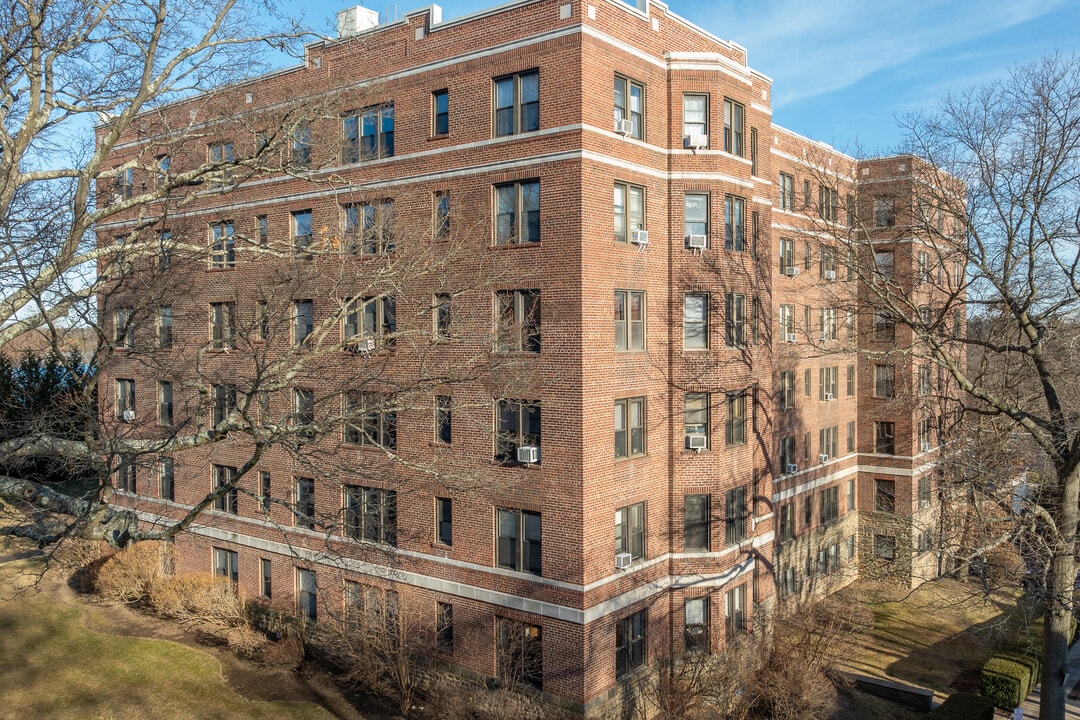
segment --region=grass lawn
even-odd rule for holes
[[[87,630],[81,622],[79,609],[66,607],[34,589],[16,594],[17,571],[29,568],[29,560],[11,560],[0,566],[0,718],[22,720],[28,718],[117,720],[130,718],[195,719],[268,718],[326,720],[333,717],[321,707],[308,703],[260,702],[244,699],[225,684],[218,661],[205,653],[167,641],[112,636]],[[0,556],[15,549],[8,543],[0,543]]]
[[[857,583],[841,591],[840,596],[844,601],[862,606],[874,614],[874,626],[871,631],[848,638],[847,645],[840,654],[840,670],[872,676],[891,678],[930,689],[946,695],[959,690],[971,691],[983,663],[994,653],[996,645],[1023,625],[1023,611],[1017,607],[1019,593],[984,596],[978,587],[946,579],[922,585],[918,590],[909,592],[893,587],[868,583]]]

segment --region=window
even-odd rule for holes
[[[529,685],[537,689],[542,689],[543,668],[542,651],[542,631],[540,627],[520,621],[497,617],[496,622],[497,641],[496,654],[498,676],[504,684],[511,687],[521,684]]]
[[[435,502],[436,528],[436,542],[443,545],[452,546],[453,542],[453,520],[452,500],[448,498],[442,498],[436,497]]]
[[[440,395],[435,397],[435,441],[444,444],[451,444],[453,437],[452,410],[452,400],[450,396],[444,396]]]
[[[812,394],[811,377],[811,368],[804,369],[804,395],[809,398]]]
[[[347,348],[356,351],[370,351],[377,347],[393,348],[395,343],[396,323],[396,301],[391,295],[371,298],[357,298],[347,301],[344,319],[343,338]]]
[[[708,294],[686,294],[684,298],[684,348],[689,350],[708,349]]]
[[[926,509],[930,507],[932,500],[930,475],[923,475],[918,482],[918,500],[920,509]]]
[[[855,448],[855,422],[850,420],[847,424],[847,441],[846,448],[848,453],[854,452]]]
[[[876,397],[885,398],[892,398],[894,395],[894,383],[895,369],[893,365],[875,365],[875,388],[874,393]]]
[[[832,341],[837,339],[837,321],[836,317],[837,311],[834,307],[820,308],[820,338],[822,342]]]
[[[807,208],[811,206],[812,199],[811,192],[811,183],[809,179],[805,179],[803,182],[803,206]]]
[[[702,136],[708,139],[708,96],[703,94],[688,94],[683,96],[683,135],[687,137],[694,136]]]
[[[303,618],[313,621],[317,620],[318,602],[316,576],[314,571],[296,568],[297,599],[298,605],[298,614]]]
[[[892,250],[874,251],[875,272],[879,280],[885,281],[892,280],[894,276],[894,253]]]
[[[639,291],[616,290],[614,294],[614,322],[615,350],[624,350],[639,351],[644,349],[645,335],[644,336],[645,314],[644,306],[645,298],[645,292]]]
[[[233,168],[228,166],[235,162],[235,155],[232,141],[226,141],[210,144],[208,147],[208,157],[210,163],[221,167],[214,172],[212,176],[212,182],[217,185],[229,182],[232,178]]]
[[[846,369],[846,395],[851,398],[855,393],[855,365],[848,365]]]
[[[644,220],[645,194],[644,188],[623,183],[614,183],[614,238],[616,242],[625,243],[633,239],[634,231],[645,228]]]
[[[895,215],[894,198],[887,196],[874,196],[874,215],[876,227],[891,227],[895,225]]]
[[[167,155],[157,156],[156,187],[163,188],[168,184],[171,172],[171,157]]]
[[[932,373],[931,366],[929,364],[919,366],[918,371],[918,394],[921,396],[929,396],[932,392]]]
[[[346,417],[344,442],[349,444],[383,448],[389,450],[396,449],[397,412],[391,396],[375,393],[356,392],[352,391],[345,394],[345,407]]]
[[[752,300],[751,327],[751,344],[756,346],[759,342],[760,324],[762,313],[762,308],[760,299],[755,296]]]
[[[449,131],[449,120],[448,89],[443,89],[432,92],[432,135],[446,135]]]
[[[542,536],[541,516],[539,512],[514,509],[496,509],[497,534],[496,563],[498,567],[541,576]]]
[[[727,347],[744,348],[746,343],[745,294],[727,293],[725,297],[725,343]]]
[[[880,479],[875,479],[875,485],[874,508],[876,512],[891,513],[895,513],[895,481]]]
[[[238,582],[238,552],[215,547],[213,548],[214,560],[214,574],[219,577],[225,577],[235,583]]]
[[[686,242],[689,246],[691,235],[704,236],[707,244],[708,238],[708,195],[701,193],[689,193],[684,196],[684,234]]]
[[[710,496],[705,494],[684,495],[684,551],[708,551],[710,547]]]
[[[690,441],[689,436],[704,436],[708,445],[709,423],[709,393],[685,393],[684,398],[684,431],[687,436],[687,446],[689,447]]]
[[[617,621],[615,630],[616,640],[615,644],[616,658],[616,678],[621,679],[634,670],[645,664],[645,642],[646,610],[641,610]]]
[[[172,347],[172,310],[171,306],[162,306],[158,308],[157,321],[157,328],[158,344],[160,348],[167,349]]]
[[[214,384],[211,389],[212,397],[212,409],[211,416],[212,424],[215,428],[228,420],[230,415],[236,408],[236,387],[228,384]]]
[[[271,506],[271,474],[267,471],[259,471],[259,484],[258,497],[260,509],[263,513],[269,513]]]
[[[794,371],[780,371],[779,376],[778,401],[781,410],[788,410],[793,408],[795,404],[794,398],[795,394]]]
[[[820,276],[828,280],[835,280],[837,276],[836,274],[838,262],[837,261],[837,248],[830,246],[822,246],[820,256]]]
[[[504,290],[495,292],[496,310],[496,335],[495,342],[496,350],[507,352],[539,352],[541,348],[541,307],[539,290]]]
[[[174,420],[173,403],[173,386],[171,381],[160,381],[158,384],[158,424],[166,426],[171,426]]]
[[[934,444],[934,440],[933,436],[935,425],[935,421],[933,417],[929,417],[919,421],[918,428],[918,433],[919,451],[926,452],[933,448]]]
[[[310,344],[314,329],[314,320],[313,301],[309,299],[303,299],[293,301],[293,342],[294,346],[300,346]]]
[[[232,221],[226,221],[211,225],[211,232],[209,264],[211,269],[226,269],[235,267],[235,256],[234,227]]]
[[[373,255],[392,252],[394,248],[394,208],[393,201],[389,199],[347,204],[343,206],[345,245],[347,253],[355,254]]]
[[[298,527],[310,529],[315,529],[315,487],[313,478],[296,478],[294,492],[294,524]]]
[[[758,251],[760,235],[760,213],[757,211],[751,211],[751,254],[755,261],[758,257]]]
[[[119,456],[116,477],[116,489],[132,493],[136,493],[137,467],[135,460],[135,456],[126,454]]]
[[[795,435],[789,435],[780,438],[778,455],[780,463],[779,474],[784,474],[788,473],[788,467],[796,464]]]
[[[312,244],[312,215],[311,210],[299,210],[291,213],[292,240],[294,252],[299,256],[311,259],[310,251]]]
[[[343,118],[343,138],[342,163],[347,164],[367,160],[392,157],[394,153],[394,108],[392,104],[370,108],[360,111],[355,111]]]
[[[129,379],[117,378],[116,383],[116,417],[122,421],[127,422],[131,422],[135,420],[135,379]]]
[[[615,451],[615,458],[621,458],[637,456],[645,454],[645,399],[640,397],[616,400],[614,405]]]
[[[729,639],[733,638],[746,632],[745,601],[745,584],[725,593],[726,619],[726,634]]]
[[[725,495],[725,542],[729,545],[741,542],[746,539],[746,520],[747,516],[746,493],[746,487],[738,487],[727,491]]]
[[[135,347],[134,329],[134,312],[132,308],[119,308],[114,311],[113,316],[114,326],[113,339],[117,348],[127,349],[131,349]]]
[[[781,341],[788,341],[795,336],[794,305],[786,304],[779,305],[779,329]]]
[[[255,339],[264,342],[268,341],[270,337],[270,313],[267,301],[257,301],[256,306],[256,332]]]
[[[517,463],[517,448],[522,447],[540,447],[541,439],[541,409],[538,401],[532,400],[501,399],[496,402],[496,425],[495,460],[505,463]]]
[[[266,558],[260,558],[260,596],[265,599],[272,599],[272,569],[271,560]]]
[[[292,133],[290,151],[290,166],[296,170],[306,170],[310,168],[312,152],[312,130],[309,122],[303,121],[296,126]]]
[[[313,390],[304,388],[295,388],[293,392],[294,402],[294,424],[297,429],[297,437],[306,440],[314,439],[315,407],[315,398]]]
[[[819,429],[820,454],[825,458],[834,458],[838,456],[838,426],[832,426]]]
[[[838,368],[834,366],[819,369],[819,400],[826,401],[834,399],[838,397]]]
[[[838,487],[834,486],[823,490],[819,493],[820,501],[819,499],[820,522],[823,526],[835,520],[839,517]]]
[[[162,272],[167,272],[171,270],[172,252],[171,231],[167,230],[163,230],[158,233],[158,241],[159,245],[158,252],[158,270]]]
[[[874,554],[876,558],[892,561],[895,557],[896,547],[896,537],[880,535],[874,535]]]
[[[434,333],[436,338],[443,339],[450,337],[451,313],[451,295],[448,293],[436,293],[434,297],[433,310],[433,317]]]
[[[780,209],[786,211],[794,211],[794,177],[785,173],[780,173],[779,177]]]
[[[229,302],[210,303],[210,345],[212,349],[226,349],[234,347],[235,319],[235,303]]]
[[[809,271],[812,263],[813,255],[811,247],[811,243],[808,241],[804,243],[804,270]]]
[[[265,215],[256,216],[256,234],[257,244],[261,246],[266,246],[269,240],[268,223],[268,217]]]
[[[729,99],[725,99],[724,104],[724,150],[740,157],[744,155],[743,143],[744,135],[744,106]]]
[[[539,74],[537,70],[533,70],[495,79],[495,112],[494,123],[496,136],[503,136],[539,130]]]
[[[728,446],[739,445],[746,443],[746,391],[726,392],[726,408],[725,441]]]
[[[752,127],[750,130],[750,148],[751,170],[752,175],[757,176],[759,168],[758,163],[758,134],[757,129]]]
[[[819,209],[823,220],[830,222],[835,222],[838,218],[838,193],[836,189],[821,185],[819,188]]]
[[[925,251],[918,251],[918,259],[917,282],[922,283],[932,282],[932,266],[929,252]]]
[[[436,639],[437,649],[448,652],[452,650],[454,642],[453,611],[453,607],[450,603],[436,602]]]
[[[114,186],[114,202],[119,202],[133,198],[134,184],[134,169],[129,167],[117,170]]]
[[[344,485],[343,505],[346,536],[361,541],[396,546],[397,542],[397,504],[396,491],[376,488]]]
[[[875,422],[875,452],[880,453],[891,454],[895,454],[894,431],[894,422]]]
[[[451,225],[450,212],[450,194],[446,191],[436,191],[433,195],[434,212],[433,231],[433,235],[435,239],[444,239],[449,237]]]
[[[780,506],[779,523],[779,541],[784,542],[793,540],[795,536],[795,506],[792,502]]]
[[[214,500],[214,509],[220,511],[238,515],[238,500],[239,492],[236,486],[236,467],[213,464],[214,492],[216,496]]]
[[[497,245],[517,245],[529,243],[536,243],[540,241],[540,180],[527,180],[495,186],[496,208],[495,241]]]
[[[745,250],[745,199],[729,195],[725,199],[725,249],[741,252]]]
[[[630,137],[641,140],[644,134],[644,90],[641,84],[620,76],[616,75],[614,79],[614,117],[616,131],[620,131],[622,121],[629,120],[631,124]]]
[[[709,600],[707,596],[698,598],[686,598],[684,607],[685,648],[687,652],[708,652],[710,648],[709,631]]]
[[[803,456],[805,462],[809,463],[811,452],[811,434],[809,431],[805,431],[803,439]]]
[[[794,263],[794,240],[781,238],[780,242],[779,253],[779,270],[781,275],[794,275],[799,272]]]
[[[175,481],[174,462],[172,457],[161,457],[158,462],[158,467],[159,491],[161,499],[171,501],[175,500]]]
[[[615,553],[629,553],[634,560],[645,556],[645,503],[638,503],[633,505],[620,508],[615,511]]]
[[[895,340],[895,319],[887,310],[877,307],[874,311],[874,341],[888,341],[890,342]]]

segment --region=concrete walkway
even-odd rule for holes
[[[1080,677],[1080,642],[1076,642],[1070,648],[1067,655],[1069,671],[1069,677],[1068,681],[1070,686],[1066,701],[1066,709],[1064,718],[1040,718],[1040,687],[1037,687],[1022,705],[1024,712],[1024,720],[1080,720]],[[1011,713],[1003,713],[999,712],[1000,716],[1011,717]]]

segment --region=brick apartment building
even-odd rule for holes
[[[920,167],[905,156],[860,161],[771,124],[771,80],[746,65],[746,51],[680,18],[659,2],[524,0],[445,22],[434,5],[382,25],[360,8],[341,14],[342,38],[308,45],[304,64],[165,108],[122,146],[112,198],[207,160],[230,164],[178,207],[154,206],[98,229],[101,244],[161,243],[117,269],[118,287],[101,300],[118,348],[104,371],[102,400],[120,435],[150,440],[198,439],[185,449],[120,458],[116,488],[150,523],[208,506],[175,544],[178,569],[230,575],[254,601],[323,621],[356,606],[411,608],[433,632],[433,654],[470,672],[531,682],[547,697],[590,714],[606,713],[624,680],[689,647],[720,651],[777,599],[836,588],[862,573],[886,573],[904,584],[935,574],[935,403],[945,383],[911,348],[912,333],[877,307],[866,277],[890,280],[929,306],[944,253],[918,236]],[[272,142],[259,117],[286,122],[285,163],[272,173],[244,160]]]

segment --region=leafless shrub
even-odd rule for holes
[[[95,581],[95,589],[101,597],[108,600],[126,603],[133,603],[146,601],[150,595],[152,586],[163,577],[162,570],[161,551],[158,543],[148,542],[131,546],[114,555],[105,562],[98,571]]]
[[[225,633],[225,639],[228,649],[239,657],[250,660],[256,660],[261,659],[269,643],[265,635],[245,625],[232,628]]]
[[[226,579],[207,574],[189,574],[185,575],[160,577],[151,584],[147,599],[151,608],[160,615],[223,637],[232,629],[247,626],[247,619],[242,599],[237,593],[234,584]]]

